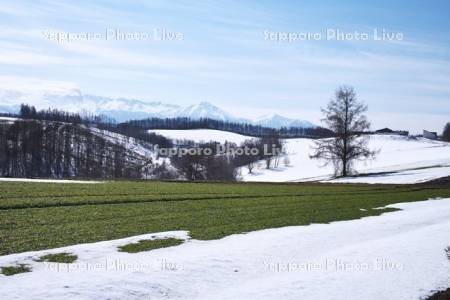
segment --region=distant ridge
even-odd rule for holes
[[[67,111],[76,112],[87,111],[98,115],[103,114],[113,118],[120,122],[136,119],[153,118],[173,118],[184,117],[196,120],[204,118],[237,123],[244,123],[277,129],[283,127],[313,128],[317,126],[308,121],[287,118],[277,114],[267,115],[254,120],[236,117],[222,109],[206,101],[184,107],[177,105],[160,102],[146,102],[138,99],[116,98],[111,98],[87,94],[83,94],[79,89],[71,89],[66,91],[44,91],[29,93],[10,90],[0,90],[0,112],[12,113],[17,112],[21,103],[25,103],[33,105],[39,109],[55,108]]]

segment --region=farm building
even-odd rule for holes
[[[423,130],[423,137],[426,138],[430,139],[435,140],[439,137],[438,136],[436,132],[432,132],[425,130]]]
[[[409,132],[407,131],[397,130],[393,130],[389,128],[384,128],[375,131],[376,134],[393,134],[397,135],[408,136],[409,134]]]

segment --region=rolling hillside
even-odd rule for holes
[[[413,183],[422,182],[442,177],[450,176],[450,143],[420,138],[416,138],[393,135],[372,135],[369,144],[371,148],[380,151],[375,159],[363,162],[359,162],[354,166],[359,176],[337,179],[333,179],[333,171],[331,166],[321,166],[321,162],[308,158],[313,151],[314,141],[306,138],[284,140],[285,147],[289,162],[287,166],[282,158],[277,167],[267,170],[263,162],[259,163],[253,174],[249,174],[247,168],[240,168],[241,179],[245,181],[288,182],[317,181],[345,182],[378,183]],[[154,130],[151,131],[176,140],[189,139],[197,142],[204,141],[233,142],[238,144],[251,137],[215,130]]]
[[[359,176],[332,180],[334,182],[386,183],[416,183],[443,177],[450,176],[450,144],[438,141],[433,141],[422,138],[411,138],[392,135],[372,135],[369,144],[372,149],[380,150],[378,154],[374,160],[355,163],[355,168]],[[328,180],[332,177],[332,170],[331,166],[320,167],[320,162],[309,158],[309,154],[313,152],[312,148],[314,144],[313,140],[307,139],[287,139],[285,144],[290,163],[268,171],[262,166],[252,174],[248,174],[245,168],[242,169],[243,181],[273,181],[277,182],[288,181],[305,181]]]

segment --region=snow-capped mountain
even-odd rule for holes
[[[264,116],[255,120],[239,118],[212,104],[205,101],[185,107],[177,105],[160,102],[147,102],[135,99],[119,98],[112,98],[86,94],[77,89],[71,89],[66,91],[43,91],[30,93],[7,90],[0,90],[0,112],[7,112],[11,113],[18,112],[21,103],[26,103],[34,106],[38,109],[54,108],[74,112],[90,112],[96,114],[103,114],[113,118],[120,122],[135,119],[140,119],[152,117],[163,118],[167,118],[184,117],[194,119],[207,118],[232,122],[246,123],[268,127],[276,128],[285,127],[297,127],[310,128],[316,126],[307,121],[290,119],[276,114]]]
[[[187,117],[193,119],[207,118],[225,121],[234,121],[236,118],[230,114],[214,105],[208,102],[204,101],[198,104],[189,106],[185,108],[180,109],[176,114],[177,117]]]
[[[253,124],[258,125],[260,125],[264,127],[279,128],[284,127],[293,127],[312,128],[317,126],[308,121],[292,119],[281,116],[275,113],[273,114],[267,115],[259,118],[254,121]]]
[[[182,109],[180,106],[158,102],[145,102],[140,100],[123,98],[116,98],[116,99],[94,95],[84,94],[78,89],[71,89],[62,93],[54,91],[44,91],[28,93],[4,90],[0,90],[0,111],[5,112],[17,112],[21,103],[26,103],[34,106],[39,109],[55,108],[68,111],[77,112],[87,111],[96,114],[105,114],[119,121],[123,121],[151,117],[172,117],[176,116],[178,111]]]

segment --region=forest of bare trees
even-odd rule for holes
[[[188,129],[212,129],[232,132],[248,136],[256,137],[273,136],[275,135],[281,138],[287,138],[302,137],[317,138],[330,137],[333,135],[332,131],[322,127],[307,128],[297,127],[293,127],[287,128],[283,127],[279,129],[259,126],[246,123],[237,123],[211,119],[206,118],[195,120],[188,118],[183,118],[168,118],[164,119],[158,118],[152,118],[141,120],[133,120],[120,124],[122,127],[125,123],[133,127],[147,130],[154,129],[177,129],[181,130]]]
[[[83,125],[50,121],[23,120],[8,124],[1,124],[0,129],[0,177],[26,177],[30,178],[37,177],[60,178],[72,177],[95,178],[141,178],[141,162],[134,158],[132,153],[121,145],[110,142],[94,134]]]

